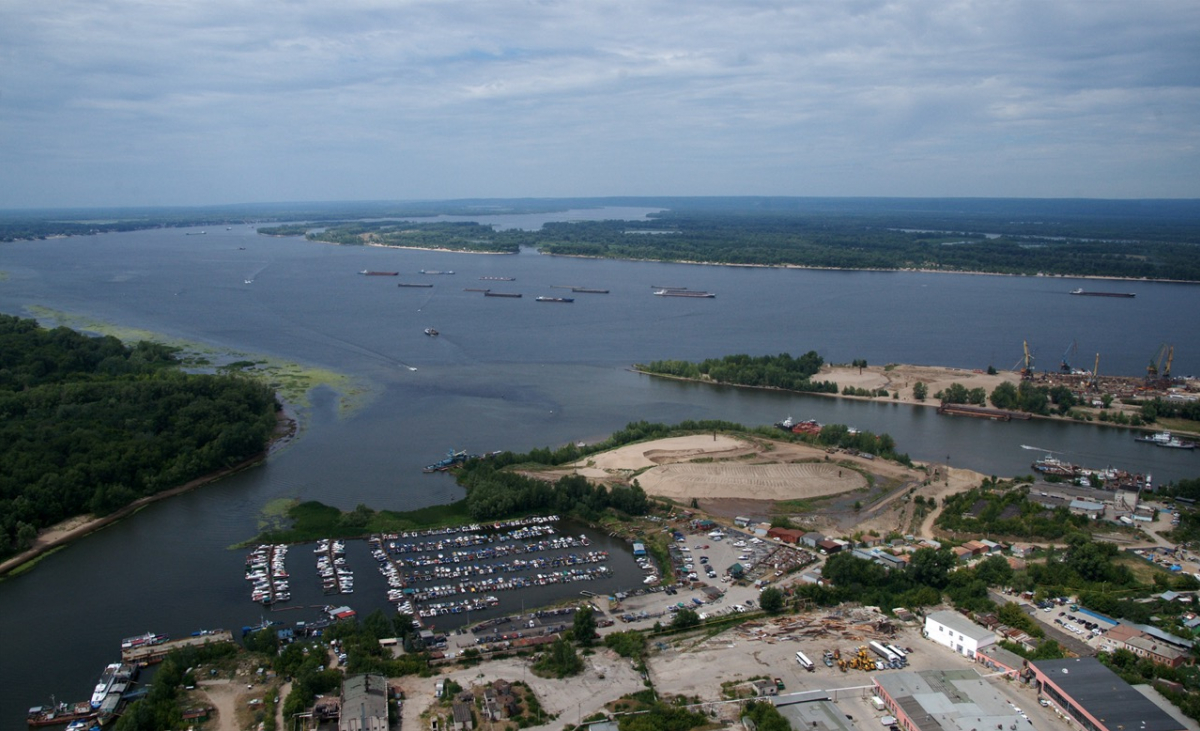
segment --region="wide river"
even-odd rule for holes
[[[1077,342],[1079,366],[1088,367],[1099,351],[1102,372],[1140,374],[1162,342],[1175,344],[1174,372],[1195,372],[1200,362],[1200,287],[1184,285],[914,273],[847,272],[600,261],[542,256],[529,251],[507,256],[331,246],[290,238],[263,238],[245,224],[231,228],[171,229],[8,244],[0,249],[0,312],[28,316],[40,307],[229,350],[278,358],[348,374],[365,390],[360,409],[340,415],[335,393],[320,389],[302,412],[303,436],[255,469],[159,504],[51,556],[28,573],[0,583],[3,653],[0,657],[0,729],[24,728],[23,711],[56,695],[61,700],[86,699],[103,665],[116,659],[120,638],[152,630],[180,637],[200,628],[238,628],[261,618],[242,578],[243,552],[228,547],[255,534],[264,506],[275,497],[313,499],[336,505],[407,509],[458,499],[462,491],[446,476],[420,473],[449,449],[518,450],[601,438],[633,420],[727,419],[749,425],[769,424],[789,415],[891,433],[909,455],[999,475],[1026,474],[1036,454],[1021,445],[1063,452],[1074,462],[1152,473],[1157,483],[1200,475],[1200,455],[1135,443],[1127,431],[1035,421],[1006,423],[940,417],[931,409],[678,383],[636,375],[628,367],[635,362],[818,350],[828,361],[1010,368],[1021,359],[1023,339],[1032,344],[1040,366],[1056,368],[1066,347]],[[350,603],[362,614],[387,604],[368,555],[351,553],[361,580]],[[485,219],[520,228],[572,217],[642,218],[647,208]],[[622,546],[604,544],[614,552],[615,579],[584,588],[619,590],[639,583]],[[715,291],[714,300],[654,297],[654,285]],[[1066,293],[1077,287],[1137,292],[1136,299],[1073,297]],[[521,299],[485,297],[467,287],[524,293]],[[293,572],[303,578],[311,558],[298,546]],[[573,304],[535,303],[538,296],[575,296]],[[569,294],[568,285],[611,290],[609,294]],[[360,270],[400,271],[400,277],[364,277]],[[502,597],[505,611],[519,610],[518,599]],[[400,288],[397,282],[423,282],[433,288]],[[421,275],[421,270],[454,270],[454,275]]]

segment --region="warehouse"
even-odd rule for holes
[[[1132,687],[1095,658],[1072,658],[1056,660],[1032,661],[1028,664],[1034,674],[1033,681],[1042,696],[1088,731],[1118,731],[1122,729],[1136,729],[1140,731],[1183,731],[1186,727]]]

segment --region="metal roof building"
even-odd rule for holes
[[[1185,731],[1186,727],[1132,687],[1095,658],[1073,658],[1056,660],[1031,661],[1028,666],[1033,670],[1036,684],[1041,694],[1069,715],[1085,729],[1100,731],[1113,731],[1135,729],[1139,731]]]
[[[973,670],[931,670],[922,672],[902,671],[876,674],[873,678],[877,693],[896,720],[897,725],[906,731],[967,731],[1000,728],[1019,728],[1018,724],[1028,726],[1013,707],[990,685]]]

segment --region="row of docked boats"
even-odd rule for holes
[[[431,567],[423,571],[414,572],[408,575],[409,584],[419,581],[449,580],[543,569],[549,569],[608,561],[608,553],[600,550],[581,554],[568,554],[549,557],[540,557],[532,559],[517,559],[512,561],[489,564],[440,565]]]
[[[528,543],[518,543],[444,553],[440,552],[436,554],[397,559],[397,563],[414,568],[443,565],[462,564],[483,560],[488,560],[515,555],[535,553],[551,550],[561,550],[589,546],[591,541],[582,534],[578,537],[568,536],[558,536]]]
[[[1134,437],[1135,441],[1149,443],[1159,447],[1174,449],[1193,450],[1197,447],[1196,442],[1183,440],[1168,431],[1163,431],[1148,435]]]
[[[441,552],[449,550],[467,548],[473,546],[536,539],[556,533],[552,525],[528,525],[497,533],[461,533],[440,537],[430,540],[406,543],[399,540],[386,540],[385,549],[388,554]]]
[[[404,593],[407,598],[418,603],[464,594],[486,594],[492,592],[569,583],[577,581],[588,581],[606,577],[612,575],[612,570],[606,566],[583,568],[569,568],[547,573],[539,573],[533,576],[499,577],[428,587]]]
[[[285,566],[285,561],[288,548],[283,544],[273,545],[266,544],[258,546],[247,556],[245,576],[246,580],[252,583],[251,599],[264,606],[269,606],[277,602],[290,600],[291,596],[290,591],[289,576]]]
[[[1111,467],[1101,469],[1085,468],[1048,455],[1032,463],[1032,468],[1043,475],[1064,479],[1077,484],[1111,490],[1124,489],[1153,490],[1151,474],[1136,474]]]
[[[348,567],[345,555],[345,542],[340,540],[321,539],[315,548],[317,570],[322,582],[322,586],[324,594],[353,594],[354,575]]]
[[[132,689],[138,673],[137,665],[117,662],[106,665],[87,702],[63,703],[54,702],[48,706],[36,706],[27,711],[27,724],[34,727],[66,725],[67,731],[88,731],[96,729],[117,717],[124,703],[136,692]]]

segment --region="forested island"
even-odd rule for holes
[[[720,198],[621,197],[611,198],[280,204],[177,209],[0,212],[0,241],[151,228],[246,223],[286,223],[258,229],[265,235],[305,235],[312,240],[343,244],[364,244],[512,254],[527,246],[548,254],[619,259],[844,269],[911,270],[1200,281],[1200,202],[1191,200],[871,199],[752,197]],[[609,220],[548,223],[538,231],[500,230],[479,223],[407,222],[394,219],[443,215],[474,216],[548,212],[630,205],[659,211],[640,221]]]
[[[79,514],[107,515],[140,498],[147,497],[243,461],[263,451],[275,428],[277,403],[272,389],[263,383],[242,376],[183,373],[173,348],[144,341],[128,346],[113,337],[90,337],[66,328],[45,329],[32,320],[0,314],[0,559],[30,547],[39,530]]]

